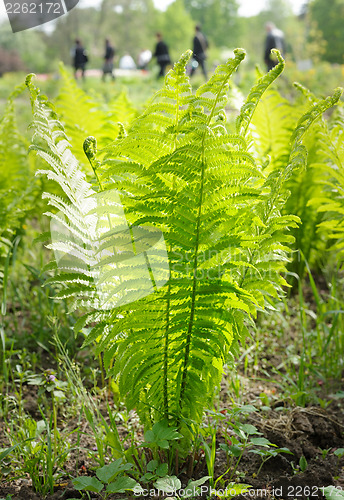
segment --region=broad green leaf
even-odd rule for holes
[[[149,430],[144,433],[145,442],[150,443],[154,442],[155,440],[155,435],[153,431],[151,430]]]
[[[156,442],[157,446],[164,449],[168,449],[169,448],[169,444],[167,440],[161,439],[163,440],[157,440]]]
[[[240,424],[238,427],[246,434],[250,435],[254,435],[261,434],[256,427],[250,424]]]
[[[146,471],[153,472],[157,469],[158,465],[159,465],[157,460],[151,460],[147,465],[146,469],[148,470]]]
[[[321,488],[327,500],[343,500],[344,498],[344,491],[333,486],[326,486],[328,487]]]
[[[268,440],[269,439],[259,437],[257,438],[252,438],[251,437],[250,442],[256,446],[277,446],[273,444]]]
[[[150,472],[146,472],[142,478],[142,481],[146,482],[149,481],[155,477],[155,474]]]
[[[229,445],[228,448],[229,453],[236,457],[239,457],[242,452],[242,447],[241,447],[237,445]]]
[[[168,473],[168,465],[167,463],[163,463],[159,465],[156,470],[156,474],[160,477],[163,477],[167,475]]]
[[[247,484],[240,484],[232,482],[227,485],[225,491],[224,489],[223,494],[218,492],[218,497],[221,498],[229,499],[234,497],[240,495],[247,493],[248,491],[252,486]]]
[[[248,451],[250,452],[248,453],[252,453],[258,455],[262,457],[267,456],[269,454],[271,454],[269,450],[256,449],[252,449]],[[276,452],[275,453],[276,455]]]
[[[280,448],[276,448],[278,449],[275,451],[282,452],[288,454],[293,454],[288,448],[284,447]]]
[[[183,436],[179,433],[173,428],[169,428],[167,420],[162,420],[164,421],[158,422],[153,426],[152,430],[157,440],[174,440],[179,438]]]
[[[302,472],[305,472],[307,468],[308,464],[306,459],[304,455],[303,454],[300,458],[299,463],[300,468]]]
[[[134,488],[138,486],[139,483],[132,478],[122,476],[124,477],[120,477],[115,481],[107,485],[106,491],[110,493],[124,493],[126,489],[127,490],[134,490]]]
[[[210,480],[211,476],[203,476],[203,477],[197,480],[191,481],[193,480],[189,481],[189,482],[187,486],[188,487],[194,488],[203,485],[209,478]]]
[[[199,479],[194,481],[190,480],[185,489],[185,494],[182,498],[192,498],[197,494],[199,494],[200,490],[199,486],[203,485],[203,484],[211,478],[211,476],[203,476],[203,477]],[[189,494],[186,493],[189,491]]]
[[[122,464],[122,458],[119,458],[114,462],[108,465],[106,465],[101,468],[97,469],[96,474],[99,479],[104,483],[108,483],[112,482],[117,474],[123,471],[130,470],[132,467],[132,465],[128,463]]]
[[[154,484],[155,488],[156,488],[168,494],[177,491],[181,488],[181,483],[179,479],[175,476],[167,476],[163,478],[159,478]]]
[[[104,486],[96,477],[81,476],[73,479],[72,482],[74,486],[77,490],[81,490],[90,491],[98,493],[102,490]]]

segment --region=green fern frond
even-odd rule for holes
[[[263,94],[273,82],[283,71],[285,63],[279,51],[275,49],[273,51],[278,59],[278,64],[264,76],[260,78],[255,86],[251,90],[244,104],[241,109],[240,114],[237,119],[236,128],[238,134],[245,137],[254,112]]]
[[[21,228],[31,208],[34,204],[35,190],[35,185],[33,172],[34,168],[33,164],[27,156],[27,151],[29,144],[28,140],[19,132],[16,122],[15,109],[15,98],[19,96],[24,90],[24,86],[22,85],[15,88],[9,97],[3,114],[0,119],[0,283],[2,280],[3,273],[6,263],[6,259],[10,258],[12,245],[16,234]]]
[[[319,143],[321,146],[317,151],[317,168],[319,172],[319,185],[323,191],[316,197],[315,195],[309,202],[309,206],[316,209],[321,216],[318,226],[320,234],[330,240],[332,244],[328,249],[335,252],[337,257],[337,261],[342,267],[344,256],[344,224],[343,220],[344,206],[344,142],[343,133],[344,119],[343,106],[341,103],[337,108],[328,125],[323,127],[319,134]]]
[[[285,178],[280,177],[288,172],[288,179],[283,189],[291,193],[283,209],[283,213],[299,215],[302,224],[297,228],[292,229],[291,233],[295,238],[294,248],[301,251],[311,265],[319,257],[324,246],[324,240],[316,236],[316,228],[321,219],[314,205],[310,206],[308,202],[312,199],[319,199],[321,192],[321,179],[323,175],[320,156],[322,150],[327,148],[326,129],[325,121],[317,120],[329,104],[331,107],[337,100],[336,93],[325,102],[316,107],[319,102],[313,94],[299,84],[293,84],[300,91],[300,95],[295,102],[288,101],[280,96],[276,90],[269,89],[260,101],[255,112],[249,129],[254,145],[253,153],[264,166],[264,173],[269,176],[269,181],[272,191],[278,189],[279,179],[285,184]],[[304,269],[304,261],[299,258],[299,253],[295,252],[293,262],[288,265],[288,269],[302,277]],[[292,142],[291,138],[295,141],[296,133],[300,134],[298,145]],[[285,166],[289,164],[291,159],[293,163],[291,170],[285,170]],[[302,127],[312,115],[314,111],[314,116],[305,128]],[[295,132],[295,123],[300,120],[298,132]],[[291,157],[291,148],[295,148]],[[316,119],[318,124],[313,125]]]
[[[290,138],[295,128],[295,124],[306,110],[306,103],[300,101],[295,106],[288,100],[282,97],[276,89],[268,89],[259,102],[252,118],[249,129],[257,158],[262,164],[267,165],[263,171],[267,174],[273,171],[280,172],[288,161],[290,152]]]
[[[246,332],[246,323],[281,294],[287,284],[282,276],[288,259],[286,253],[293,239],[287,232],[298,224],[299,218],[279,213],[287,198],[283,185],[295,168],[298,151],[302,152],[301,135],[296,134],[289,162],[279,176],[272,171],[267,177],[246,143],[247,128],[262,94],[283,68],[283,61],[255,86],[242,110],[236,134],[228,134],[225,123],[229,79],[244,57],[244,50],[236,49],[234,58],[218,67],[211,79],[193,94],[185,68],[191,52],[186,53],[167,75],[163,86],[140,117],[133,121],[129,128],[106,147],[106,158],[97,158],[96,143],[92,137],[85,142],[85,151],[98,181],[97,191],[87,181],[70,149],[62,127],[50,107],[29,84],[34,105],[35,149],[49,164],[46,174],[63,188],[66,200],[50,194],[45,195],[57,212],[49,215],[57,225],[52,249],[63,254],[64,264],[57,254],[60,271],[54,280],[61,289],[57,297],[73,299],[73,307],[86,308],[87,314],[75,327],[87,331],[86,343],[97,342],[97,353],[104,352],[105,367],[118,381],[119,389],[129,409],[135,408],[146,425],[165,418],[188,438],[192,422],[200,422],[204,406],[208,404],[220,383],[223,367]],[[304,119],[298,126],[308,127],[312,120]]]
[[[62,126],[51,106],[47,104],[46,99],[40,97],[38,89],[32,85],[32,76],[26,80],[32,101],[34,120],[32,126],[35,131],[33,138],[34,143],[29,148],[49,164],[50,170],[38,170],[36,175],[45,175],[61,187],[65,196],[65,200],[52,193],[44,193],[43,197],[48,200],[48,204],[55,208],[57,212],[46,212],[51,218],[51,232],[53,240],[47,247],[53,250],[58,264],[65,274],[65,279],[70,273],[74,273],[74,279],[63,280],[60,275],[59,280],[64,286],[56,298],[78,295],[78,292],[82,293],[82,302],[85,297],[93,298],[95,286],[88,290],[89,275],[94,278],[94,273],[91,268],[96,261],[92,238],[92,222],[87,219],[86,215],[94,205],[92,197],[95,193],[85,177],[76,159],[72,154]]]
[[[255,293],[238,285],[247,268],[255,268],[250,261],[250,252],[255,243],[252,238],[252,228],[261,219],[251,220],[252,208],[260,202],[259,188],[263,181],[262,174],[254,159],[248,152],[244,137],[237,135],[229,135],[221,124],[224,120],[224,107],[227,101],[228,80],[244,56],[243,51],[237,50],[235,59],[220,67],[211,80],[200,88],[193,97],[186,91],[186,101],[181,101],[177,88],[174,95],[164,87],[160,92],[160,97],[188,107],[173,115],[170,105],[161,121],[151,118],[164,141],[168,128],[171,151],[164,150],[166,142],[157,150],[161,157],[152,158],[144,143],[140,148],[141,160],[138,164],[139,155],[133,157],[136,147],[131,134],[142,135],[137,121],[128,133],[128,139],[115,144],[107,160],[116,166],[117,172],[124,172],[128,163],[119,161],[120,156],[130,159],[129,170],[135,177],[136,191],[129,181],[120,183],[128,195],[122,200],[134,224],[151,223],[163,230],[169,254],[171,277],[168,284],[147,304],[131,305],[132,313],[140,318],[140,323],[132,333],[125,325],[130,325],[130,317],[120,320],[98,347],[103,350],[120,331],[127,331],[118,349],[114,351],[116,359],[112,371],[119,379],[119,386],[129,406],[135,404],[142,416],[148,407],[161,408],[161,414],[173,419],[180,425],[187,418],[199,420],[201,410],[208,397],[203,387],[213,388],[221,375],[221,367],[229,355],[232,342],[243,333],[242,316],[253,314],[257,305]],[[268,267],[274,274],[264,290],[275,290],[275,281],[280,286],[285,283],[276,277],[283,266],[277,261],[257,262],[256,272],[262,277]],[[153,103],[142,116],[142,124],[150,116],[165,111],[164,106]],[[284,219],[279,225],[284,227],[293,221]],[[162,369],[165,377],[157,377]],[[213,248],[217,256],[210,254]]]
[[[97,100],[92,98],[81,89],[77,84],[75,80],[62,64],[60,66],[60,72],[62,83],[59,94],[56,100],[56,111],[64,125],[66,133],[72,146],[71,152],[87,170],[88,166],[85,162],[85,158],[82,150],[84,139],[88,136],[96,136],[101,150],[118,136],[121,127],[118,122],[122,122],[123,126],[128,126],[135,117],[136,112],[123,91],[108,104],[103,103],[101,99]]]
[[[328,97],[317,102],[309,109],[309,111],[302,116],[298,123],[291,140],[295,144],[300,140],[301,136],[305,133],[315,120],[322,116],[324,112],[335,105],[339,100],[343,92],[342,88],[338,87],[334,92],[332,96],[328,96]]]

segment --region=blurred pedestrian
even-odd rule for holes
[[[201,31],[200,25],[196,25],[195,30],[195,35],[193,39],[193,57],[191,71],[190,76],[192,76],[198,67],[201,66],[202,71],[205,78],[207,81],[207,73],[205,64],[206,56],[207,58],[206,51],[208,48],[208,42],[206,37]]]
[[[157,41],[154,52],[153,57],[156,57],[158,65],[159,65],[160,69],[158,76],[158,78],[163,77],[165,76],[166,68],[171,62],[169,51],[168,47],[164,41],[163,42],[162,34],[158,32],[156,35]]]
[[[147,71],[147,67],[152,57],[152,52],[148,49],[142,49],[139,54],[138,59],[138,69],[140,69],[146,71]]]
[[[80,69],[81,73],[82,79],[85,79],[85,74],[86,64],[88,63],[89,59],[87,53],[87,52],[83,46],[80,39],[76,39],[74,48],[72,51],[73,64],[74,68],[74,75],[76,80],[78,77],[78,72]]]
[[[134,60],[130,54],[129,53],[125,53],[121,58],[119,62],[119,68],[121,69],[128,70],[132,70],[136,69],[136,65]]]
[[[279,29],[271,22],[267,22],[265,26],[266,30],[266,35],[264,53],[264,60],[268,71],[270,71],[273,67],[277,65],[278,61],[275,55],[270,53],[272,49],[278,49],[283,57],[285,50],[285,44],[284,33]]]
[[[115,76],[113,72],[114,66],[114,62],[115,50],[109,39],[105,39],[105,50],[104,59],[103,72],[102,79],[104,82],[107,74],[111,75],[112,80],[115,80]]]

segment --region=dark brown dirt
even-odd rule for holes
[[[325,410],[319,407],[297,408],[283,412],[270,411],[266,419],[259,413],[254,413],[250,420],[264,435],[268,439],[279,447],[287,447],[294,455],[280,454],[265,463],[258,478],[256,474],[260,461],[259,457],[252,458],[252,454],[247,454],[244,458],[246,472],[245,482],[252,485],[256,490],[267,489],[273,497],[286,499],[291,498],[298,498],[302,499],[322,497],[321,487],[333,485],[339,488],[344,488],[344,459],[339,460],[333,453],[336,449],[344,447],[344,408],[337,404]],[[298,467],[301,456],[305,456],[307,463],[306,470],[302,473]]]

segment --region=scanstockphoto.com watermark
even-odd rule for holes
[[[26,30],[38,26],[42,25],[59,17],[66,14],[76,6],[80,0],[4,0],[5,9],[7,13],[11,26],[12,30],[14,33]]]
[[[189,487],[177,489],[172,489],[169,491],[151,488],[152,489],[145,489],[140,486],[133,489],[134,497],[153,498],[165,498],[188,499],[200,497],[229,498],[239,495],[238,490],[232,487],[228,487],[225,489],[215,488],[205,485],[195,487]],[[240,492],[240,496],[244,496],[248,499],[253,498],[289,498],[316,497],[323,498],[325,487],[321,487],[313,485],[289,485],[287,486],[280,486],[268,488],[255,489],[250,487],[245,490]],[[338,488],[332,487],[335,490],[343,492],[342,488]],[[326,487],[326,491],[332,488]]]
[[[270,263],[270,257],[255,251],[255,264],[250,263],[250,257],[244,249],[230,246],[220,252],[215,249],[198,252],[195,266],[195,252],[182,252],[176,251],[168,253],[163,232],[153,227],[145,226],[129,226],[120,196],[116,189],[96,193],[90,190],[87,200],[87,213],[72,212],[73,219],[78,221],[78,226],[69,223],[70,211],[60,211],[53,215],[50,226],[52,243],[47,246],[54,251],[56,263],[61,272],[69,274],[80,273],[86,276],[86,282],[95,285],[95,289],[89,290],[87,297],[92,299],[98,308],[106,310],[132,303],[154,293],[164,286],[171,278],[177,280],[185,276],[208,283],[220,281],[224,274],[235,282],[252,272],[254,277],[265,280],[274,279],[281,266],[279,262],[286,259],[282,255],[276,254]]]

